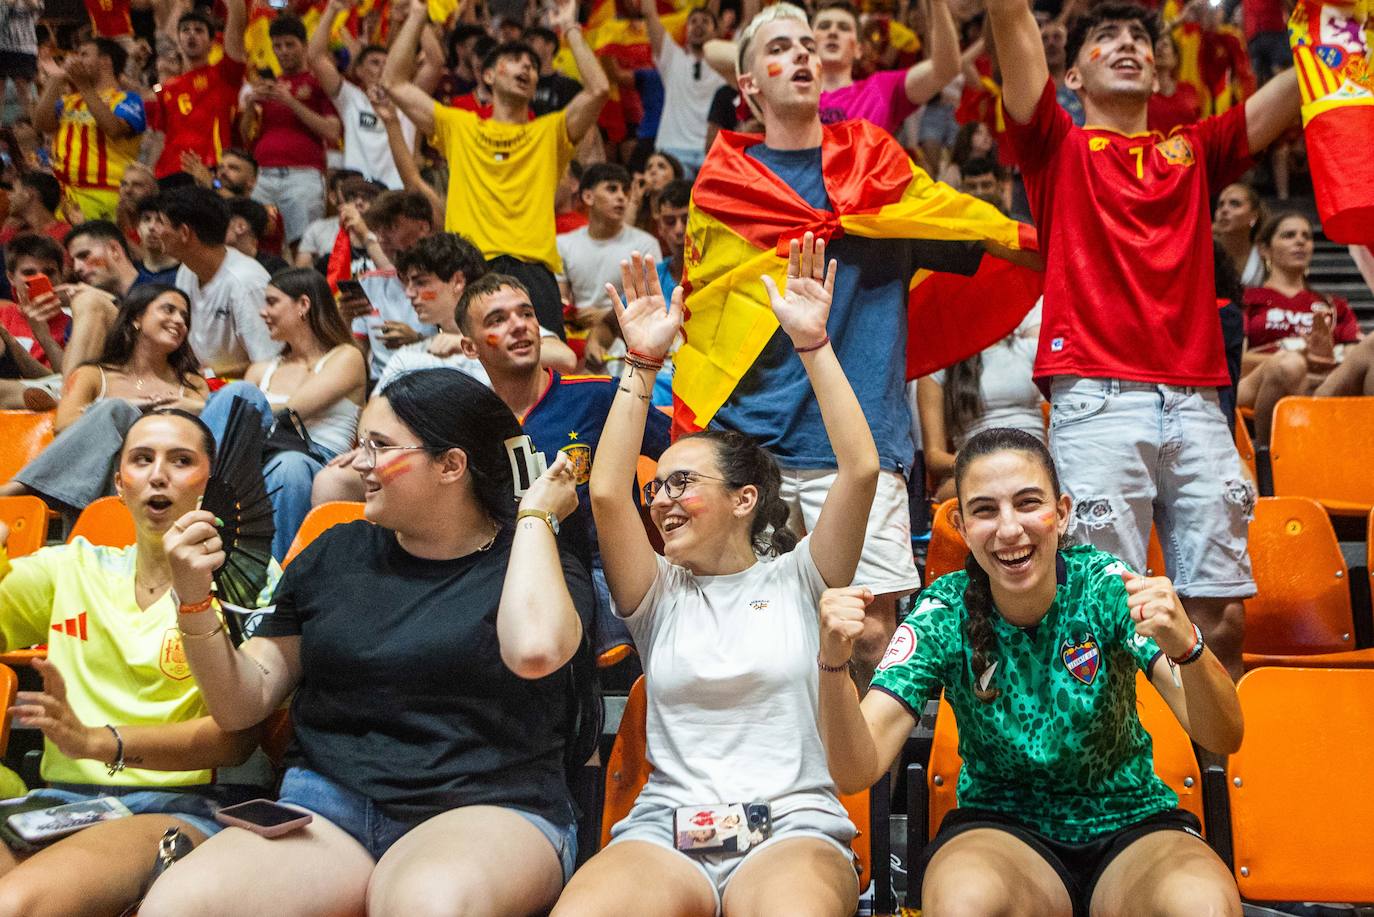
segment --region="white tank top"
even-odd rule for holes
[[[316,446],[331,458],[353,448],[361,408],[345,395],[313,417],[303,418],[305,426]],[[291,396],[270,391],[271,381],[281,362],[281,357],[276,357],[269,364],[258,386],[264,392],[275,413],[286,407]],[[310,369],[312,375],[319,373],[326,363],[340,348],[336,347],[317,361]]]

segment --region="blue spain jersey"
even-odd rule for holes
[[[587,488],[593,461],[605,422],[617,390],[617,383],[608,376],[562,376],[548,369],[548,381],[542,395],[520,420],[535,449],[543,453],[548,464],[552,465],[559,451],[567,454],[575,471],[579,495],[579,508],[563,525],[568,534],[565,544],[587,563],[599,562]],[[650,409],[640,453],[656,460],[670,444],[668,417],[660,411]]]

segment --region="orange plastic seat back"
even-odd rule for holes
[[[1243,463],[1248,469],[1252,480],[1257,477],[1257,470],[1254,444],[1245,419],[1238,410],[1236,415],[1235,440],[1238,452]]]
[[[646,506],[643,491],[644,486],[654,479],[657,473],[657,460],[647,456],[639,455],[637,462],[636,482],[637,486],[636,496],[638,501],[641,505]]]
[[[318,536],[331,527],[364,518],[365,503],[353,501],[331,501],[316,506],[307,514],[289,548],[282,567],[287,565]]]
[[[1152,526],[1147,549],[1147,558],[1145,576],[1166,576],[1166,563],[1158,536],[1158,530]]]
[[[646,755],[647,702],[644,676],[640,676],[632,686],[607,763],[601,827],[601,848],[610,843],[612,827],[629,813],[652,770]],[[869,791],[839,797],[858,831],[852,846],[860,867],[860,889],[867,888],[871,878],[871,851]]]
[[[91,544],[115,547],[124,547],[134,544],[136,537],[136,529],[130,512],[118,496],[106,496],[93,501],[82,510],[68,537],[69,542],[79,536],[86,538]]]
[[[0,665],[0,698],[5,702],[5,712],[0,717],[0,756],[6,753],[11,730],[11,717],[8,712],[15,702],[18,688],[18,678],[14,670],[7,665]]]
[[[1347,568],[1328,515],[1315,500],[1298,497],[1259,498],[1249,530],[1249,548],[1258,595],[1245,601],[1245,652],[1265,654],[1316,654],[1355,650]]]
[[[0,482],[7,482],[50,443],[54,436],[53,425],[56,412],[0,411]]]
[[[1318,500],[1330,512],[1364,515],[1374,506],[1374,476],[1368,472],[1374,459],[1374,397],[1348,397],[1330,398],[1288,397],[1280,400],[1275,409],[1270,449],[1274,494],[1280,496],[1303,496]]]
[[[1374,734],[1374,671],[1354,669],[1269,668],[1254,669],[1238,685],[1246,732],[1240,752],[1229,756],[1229,792],[1236,878],[1243,897],[1254,900],[1363,902],[1374,900],[1374,774],[1374,757],[1369,754],[1370,737]]]
[[[1166,703],[1142,672],[1137,672],[1137,714],[1152,739],[1154,766],[1157,775],[1178,795],[1180,807],[1196,815],[1201,821],[1204,817],[1200,768],[1189,738]],[[958,729],[953,710],[942,695],[936,721],[927,779],[929,794],[929,837],[934,837],[944,816],[957,806],[956,793],[962,762],[958,746]]]
[[[932,523],[932,532],[927,552],[925,581],[927,585],[942,576],[963,569],[969,551],[966,543],[952,522],[952,515],[958,504],[957,498],[951,498],[938,505]]]
[[[34,552],[45,544],[48,526],[48,512],[46,504],[39,498],[31,495],[0,497],[0,520],[7,524],[9,528],[7,551],[10,557],[17,557]]]

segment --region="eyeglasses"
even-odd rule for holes
[[[407,451],[424,450],[428,447],[421,445],[381,445],[371,438],[367,438],[360,443],[368,466],[375,469],[377,465],[378,453],[390,451]]]
[[[712,480],[729,485],[726,479],[685,470],[680,470],[672,473],[662,480],[654,479],[644,484],[642,490],[646,504],[652,503],[660,490],[666,490],[667,496],[671,499],[678,499],[685,491],[689,485],[700,480]]]

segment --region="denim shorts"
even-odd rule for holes
[[[86,801],[101,797],[116,797],[134,814],[155,814],[171,816],[195,829],[207,837],[213,836],[224,827],[213,817],[222,805],[209,795],[190,789],[177,791],[169,790],[153,790],[130,786],[110,786],[62,784],[32,791],[26,798],[53,800],[53,806]]]
[[[1056,377],[1051,390],[1050,446],[1062,486],[1073,499],[1070,533],[1078,540],[1116,555],[1137,571],[1145,570],[1151,524],[1156,525],[1168,572],[1181,596],[1195,598],[1245,598],[1256,594],[1247,549],[1248,524],[1256,501],[1255,488],[1243,472],[1240,459],[1214,388],[1185,387],[1120,380]]]
[[[386,815],[374,801],[314,771],[299,766],[287,769],[282,781],[279,802],[306,810],[327,820],[346,832],[362,845],[375,860],[379,860],[400,838],[428,819],[406,820]],[[576,863],[576,823],[560,826],[538,815],[508,806],[507,811],[519,815],[539,830],[552,846],[561,863],[564,883],[570,878]]]

